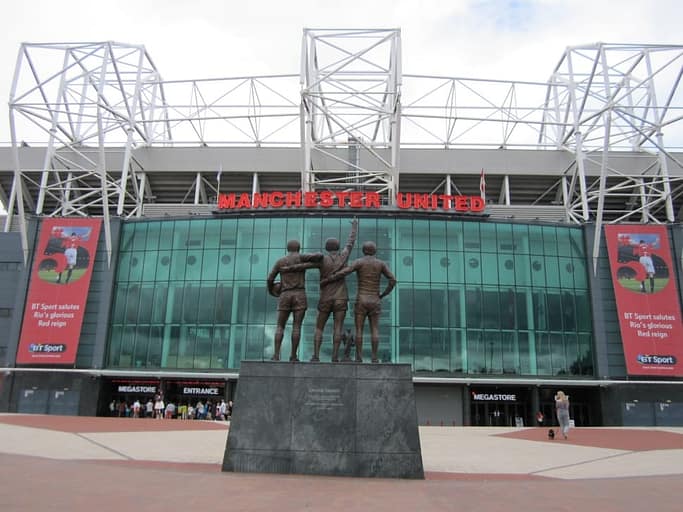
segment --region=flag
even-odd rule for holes
[[[483,168],[482,168],[480,176],[480,182],[479,186],[480,190],[480,195],[485,202],[486,198],[486,186],[485,173]]]

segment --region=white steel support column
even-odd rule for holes
[[[109,205],[107,185],[107,175],[105,149],[104,145],[105,137],[103,118],[104,89],[106,82],[106,75],[108,58],[111,54],[111,49],[107,46],[100,73],[100,80],[98,86],[97,118],[98,136],[98,154],[97,171],[100,177],[102,200],[103,223],[108,266],[111,264],[112,250],[112,246],[111,233],[109,221]]]
[[[400,104],[400,92],[402,76],[400,60],[401,56],[400,29],[304,29],[301,59],[301,139],[303,155],[302,188],[306,191],[319,189],[370,190],[378,192],[387,203],[393,203],[398,186],[401,111]]]

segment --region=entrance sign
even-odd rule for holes
[[[16,360],[16,364],[34,364],[53,365],[74,364],[76,357],[101,223],[100,219],[62,219],[50,218],[43,221],[34,257]]]
[[[605,229],[612,279],[616,300],[627,372],[631,375],[650,375],[683,376],[683,326],[679,299],[669,243],[667,227],[658,225],[607,225]]]

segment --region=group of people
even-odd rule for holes
[[[290,361],[298,361],[298,350],[301,337],[301,328],[307,307],[305,288],[305,274],[307,269],[318,268],[320,273],[320,297],[317,308],[318,312],[313,340],[313,354],[310,361],[319,362],[324,327],[331,314],[334,320],[332,354],[332,362],[338,362],[340,346],[343,339],[342,329],[348,306],[348,292],[344,277],[355,272],[358,277],[358,288],[354,310],[355,333],[353,337],[356,351],[355,362],[363,362],[363,334],[365,319],[369,320],[370,330],[372,362],[379,363],[379,319],[381,311],[381,299],[390,293],[396,285],[396,280],[386,263],[376,257],[377,247],[373,241],[364,242],[362,250],[364,256],[346,265],[357,236],[358,222],[355,218],[346,245],[340,251],[340,242],[335,238],[327,239],[325,243],[326,254],[318,253],[300,253],[300,242],[291,239],[287,244],[287,255],[277,261],[267,277],[268,293],[278,298],[277,326],[275,331],[273,360],[279,361],[285,326],[291,314],[293,318]],[[380,294],[380,284],[382,276],[388,281],[385,288]],[[346,333],[345,342],[351,340],[351,333]],[[275,282],[279,274],[280,280]]]
[[[233,400],[214,402],[209,399],[204,402],[200,400],[195,404],[185,402],[177,405],[170,401],[166,404],[162,396],[156,394],[155,398],[150,398],[146,401],[137,399],[132,402],[112,400],[109,405],[110,416],[117,417],[169,419],[207,420],[228,421],[232,417]]]

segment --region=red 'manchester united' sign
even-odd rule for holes
[[[293,208],[341,208],[364,209],[377,209],[381,207],[381,197],[378,192],[350,191],[328,191],[310,192],[295,191],[283,192],[277,191],[251,194],[247,193],[228,193],[219,195],[218,206],[219,210],[240,209]],[[484,212],[485,204],[483,197],[456,195],[411,193],[397,193],[395,204],[399,209],[428,210],[439,210],[461,212]]]

